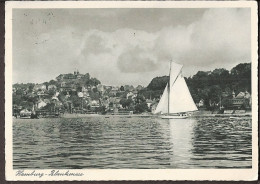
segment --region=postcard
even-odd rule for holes
[[[5,116],[6,181],[65,181],[166,180],[242,180],[249,181],[256,180],[258,176],[258,84],[257,3],[252,1],[234,2],[166,1],[101,1],[31,2],[27,1],[17,2],[6,2],[5,35]]]

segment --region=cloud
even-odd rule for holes
[[[159,58],[165,59],[170,57],[179,62],[188,65],[190,64],[199,66],[202,65],[208,65],[217,64],[220,66],[221,64],[230,62],[233,63],[246,62],[250,61],[250,11],[247,9],[211,9],[206,11],[201,20],[184,27],[184,26],[164,28],[160,33],[156,44],[156,48]]]
[[[222,9],[215,8],[206,10],[202,17],[196,21],[185,25],[172,25],[164,26],[160,29],[153,32],[131,28],[123,27],[113,31],[106,31],[99,29],[93,29],[83,30],[68,26],[53,30],[39,35],[40,41],[47,40],[44,44],[35,46],[31,44],[36,40],[29,36],[24,48],[16,48],[16,54],[15,59],[20,58],[25,61],[31,61],[31,71],[41,67],[41,75],[42,81],[46,79],[48,75],[54,76],[60,73],[71,72],[76,66],[83,73],[89,73],[103,82],[107,84],[138,84],[147,85],[153,77],[167,75],[169,71],[169,67],[168,62],[171,60],[184,65],[184,75],[190,75],[194,74],[199,70],[209,70],[219,67],[230,68],[241,62],[250,62],[251,54],[251,50],[250,9],[234,9],[236,8]],[[20,65],[17,64],[16,71],[18,71]],[[111,12],[113,16],[117,16]]]
[[[171,26],[162,28],[161,30],[153,33],[149,33],[144,31],[129,29],[121,29],[114,32],[99,32],[98,35],[103,34],[103,45],[114,44],[118,48],[109,53],[115,57],[111,62],[112,67],[118,67],[119,72],[140,74],[144,72],[155,72],[157,69],[159,74],[167,73],[161,65],[172,60],[178,63],[184,64],[186,68],[196,67],[196,69],[202,68],[210,69],[214,67],[222,67],[223,65],[232,66],[241,62],[250,62],[250,11],[247,9],[211,9],[206,11],[201,20],[185,26],[179,26],[175,27]]]
[[[155,71],[157,68],[157,61],[154,57],[151,52],[148,52],[143,49],[142,49],[138,47],[134,47],[136,48],[131,48],[127,50],[119,56],[117,63],[117,65],[119,68],[121,72],[129,73],[133,73],[148,72]]]
[[[97,55],[95,54],[104,53],[111,51],[108,47],[105,46],[105,38],[103,38],[98,34],[92,33],[86,36],[84,43],[83,41],[83,47],[81,51],[81,55],[82,54],[86,56],[90,54]]]

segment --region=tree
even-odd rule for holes
[[[18,89],[16,92],[16,95],[23,95],[24,93],[22,89]]]
[[[20,95],[13,94],[13,104],[20,106],[20,105],[22,101],[22,96]]]
[[[53,80],[50,80],[49,83],[49,85],[53,85],[57,86],[58,85],[57,81]]]
[[[161,77],[157,77],[152,79],[152,80],[147,87],[149,90],[164,90],[165,87],[169,80],[169,76],[165,76]]]
[[[124,88],[124,86],[121,86],[120,89],[120,91],[125,91]]]
[[[91,83],[95,86],[99,85],[97,84],[101,84],[101,83],[98,79],[94,78],[91,78],[92,83],[91,81]]]
[[[69,99],[72,103],[74,107],[81,107],[82,101],[83,100],[76,95],[72,95]]]
[[[97,111],[102,113],[100,114],[106,114],[106,110],[105,106],[102,106],[96,109],[98,110]]]
[[[109,107],[113,107],[114,103],[113,105],[113,102],[110,102],[109,105]]]
[[[93,88],[93,92],[96,93],[98,92],[97,88]]]
[[[136,103],[138,103],[136,104],[141,103],[146,101],[144,96],[139,94],[138,94],[136,98]]]
[[[34,85],[31,84],[31,86],[30,84],[28,88],[30,93],[33,91]]]
[[[120,101],[120,103],[124,109],[125,108],[127,107],[127,99],[126,98],[122,98]]]
[[[80,86],[78,86],[76,90],[77,92],[81,92],[82,91],[82,87]]]
[[[83,78],[87,80],[91,79],[90,78],[90,74],[88,73],[86,73]]]
[[[132,105],[133,105],[134,102],[133,101],[131,98],[128,98],[126,101],[126,105],[128,108]]]
[[[143,103],[136,104],[135,108],[135,112],[137,113],[141,113],[147,111],[148,111],[148,107],[146,102],[141,102]]]
[[[56,91],[52,89],[48,91],[49,96],[51,97],[55,95]]]

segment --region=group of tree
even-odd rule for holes
[[[209,109],[210,103],[219,103],[220,99],[231,97],[233,91],[236,95],[240,92],[244,92],[247,91],[251,94],[251,63],[243,63],[236,66],[229,71],[223,68],[212,70],[214,71],[198,71],[194,76],[186,78],[185,79],[194,101],[197,103],[201,100],[203,100],[206,107]],[[164,76],[158,77],[152,79],[152,80],[146,88],[139,92],[147,98],[159,99],[162,94],[165,87],[169,80],[169,76]]]
[[[233,91],[237,95],[238,93],[247,91],[251,94],[251,63],[243,63],[236,66],[229,71],[223,68],[212,70],[214,71],[198,71],[194,76],[186,78],[185,79],[194,101],[197,103],[201,100],[203,100],[206,107],[209,108],[211,103],[218,103],[222,99],[224,104],[224,98],[231,96]],[[53,80],[43,83],[47,86],[54,85],[58,88],[46,91],[46,98],[51,99],[57,91],[60,91],[58,98],[63,105],[65,109],[69,109],[72,106],[76,108],[84,107],[85,108],[90,109],[89,105],[78,96],[78,92],[82,91],[82,86],[90,86],[88,93],[91,99],[99,101],[102,97],[102,95],[95,87],[101,82],[95,78],[91,78],[89,74],[87,73],[77,80],[71,83],[76,86],[76,90],[68,92],[60,90],[60,81]],[[120,103],[124,109],[133,111],[137,113],[141,113],[149,110],[147,106],[146,99],[157,99],[158,102],[169,79],[169,76],[154,77],[147,87],[139,91],[137,97],[134,99],[126,97],[128,90],[123,86],[121,86],[119,91],[115,96],[121,98]],[[13,87],[17,89],[13,94],[13,105],[19,106],[30,109],[39,99],[33,91],[35,84],[31,83],[25,84],[14,84]],[[104,111],[104,106],[100,110]]]

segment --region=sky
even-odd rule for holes
[[[76,69],[83,74],[87,73],[100,80],[103,85],[121,85],[130,84],[135,86],[140,85],[147,86],[154,77],[169,75],[169,64],[170,60],[183,65],[183,75],[187,77],[194,75],[199,71],[209,71],[218,68],[225,68],[229,70],[238,64],[251,62],[251,39],[250,8],[216,8],[210,9],[188,8],[173,8],[165,9],[139,8],[137,9],[13,9],[13,27],[12,31],[13,55],[13,83],[42,83],[56,78],[59,74],[72,73]]]

